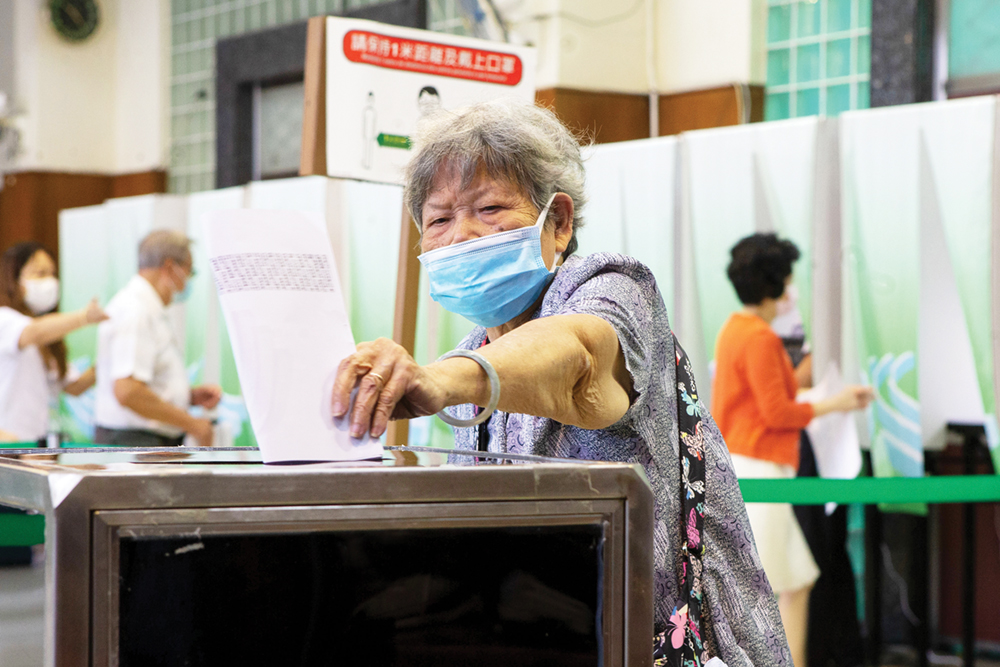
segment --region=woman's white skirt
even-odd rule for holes
[[[746,508],[762,566],[775,593],[791,592],[813,584],[820,573],[790,504],[768,503],[747,503]],[[795,476],[795,471],[789,466],[769,461],[731,454],[735,471],[739,478],[790,478]]]

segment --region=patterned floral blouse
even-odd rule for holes
[[[655,495],[655,633],[664,633],[680,595],[677,576],[682,536],[677,392],[674,341],[662,297],[650,269],[629,256],[599,253],[584,257],[570,257],[557,273],[534,317],[568,314],[593,314],[609,322],[616,330],[633,383],[633,403],[619,422],[602,430],[587,430],[539,417],[495,411],[489,422],[489,451],[642,464]],[[706,496],[704,519],[703,613],[708,649],[731,667],[792,665],[774,596],[760,563],[728,450],[714,422],[692,386],[695,403],[688,407],[701,413],[701,438],[687,438],[684,445],[705,456]],[[477,449],[478,428],[457,428],[456,446],[463,449]],[[459,349],[476,349],[484,343],[486,330],[477,326],[459,345]],[[457,417],[472,418],[474,406],[466,405],[453,408]]]

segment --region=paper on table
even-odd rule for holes
[[[265,463],[297,461],[340,461],[382,457],[380,442],[367,436],[361,440],[350,438],[347,419],[334,420],[330,413],[332,383],[338,364],[356,349],[324,221],[319,214],[287,211],[232,210],[207,213],[202,218],[207,252],[219,294],[249,417]]]
[[[819,476],[827,478],[853,479],[861,472],[862,458],[856,424],[852,413],[842,412],[833,412],[820,417],[814,418],[806,428],[813,448]],[[837,364],[831,360],[821,381],[810,389],[799,394],[797,401],[814,403],[831,397],[843,389],[844,385]],[[836,505],[830,502],[826,507],[828,515]]]

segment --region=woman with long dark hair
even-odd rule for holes
[[[43,440],[49,429],[50,405],[58,399],[59,392],[64,391],[72,395],[79,395],[94,384],[95,378],[93,368],[78,376],[68,368],[63,338],[72,331],[108,319],[95,298],[85,308],[69,313],[58,313],[59,286],[54,259],[39,243],[23,242],[8,248],[0,258],[0,439],[23,441]]]

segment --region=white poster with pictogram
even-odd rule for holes
[[[448,110],[496,98],[512,98],[533,104],[535,91],[535,52],[533,48],[395,26],[365,20],[328,17],[326,27],[326,131],[327,171],[330,176],[388,183],[402,183],[402,171],[411,156],[411,142],[420,119],[442,109]]]

